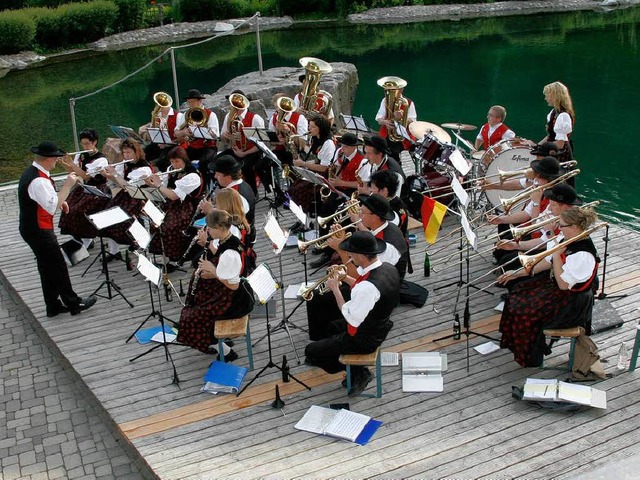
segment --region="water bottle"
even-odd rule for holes
[[[618,355],[617,368],[620,371],[627,371],[629,367],[630,359],[628,350],[624,341],[620,346]]]
[[[425,249],[424,264],[424,277],[430,277],[430,259],[427,251]]]

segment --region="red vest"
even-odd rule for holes
[[[379,131],[379,135],[387,140],[388,136],[388,130],[386,126],[387,125],[382,125]],[[402,141],[403,145],[403,148],[406,150],[410,148],[411,144],[408,140],[404,140]],[[413,101],[406,97],[404,97],[407,101],[406,109],[409,109]],[[400,110],[404,112],[405,108],[404,107]],[[393,118],[386,118],[389,120],[393,120]],[[411,136],[415,141],[415,136],[414,138],[412,134]]]
[[[255,114],[249,111],[247,111],[243,119],[242,118],[242,123],[243,129],[240,130],[240,139],[235,141],[234,144],[239,150],[245,151],[249,149],[247,139],[244,133],[244,127],[252,127],[253,121]],[[227,126],[231,132],[231,125],[227,125]]]
[[[339,178],[344,181],[357,181],[356,175],[361,163],[364,159],[364,157],[358,150],[352,159],[344,167],[343,162],[346,158],[341,153],[338,158],[339,166],[340,169],[338,175]]]
[[[216,146],[216,140],[205,140],[200,138],[196,138],[187,143],[186,147],[182,145],[184,148],[190,147],[189,148],[199,149],[206,148],[211,148]],[[216,115],[209,109],[204,108],[207,114],[207,120],[205,123],[205,128],[208,124],[208,121],[211,115]]]
[[[488,134],[490,127],[488,123],[481,128],[481,133],[483,141],[483,148],[486,150],[491,146],[499,142],[502,138],[502,136],[510,129],[503,123],[495,130],[490,137]]]

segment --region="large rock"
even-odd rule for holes
[[[281,92],[293,98],[300,90],[301,84],[298,77],[305,72],[303,68],[285,67],[279,67],[264,71],[262,75],[257,71],[234,78],[215,93],[207,95],[204,101],[205,106],[212,109],[218,116],[221,126],[225,115],[229,109],[229,101],[224,97],[234,90],[238,89],[243,91],[251,101],[250,110],[262,116],[267,121],[265,109],[273,110],[271,99],[274,94]],[[319,88],[328,92],[333,96],[332,106],[338,125],[341,125],[338,114],[351,114],[353,102],[359,81],[356,68],[354,64],[336,62],[332,63],[333,71],[322,76],[319,84]],[[190,88],[186,84],[183,89]]]

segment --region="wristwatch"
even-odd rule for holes
[[[538,202],[532,202],[532,206],[535,207],[539,207],[540,205],[540,203]]]

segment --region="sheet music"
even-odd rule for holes
[[[258,297],[259,301],[263,304],[267,302],[276,291],[278,287],[277,283],[269,270],[264,264],[259,264],[254,271],[247,279],[254,292]]]
[[[345,124],[345,129],[365,132],[370,131],[363,117],[361,116],[357,117],[348,115],[340,114],[342,119]]]
[[[177,335],[173,333],[169,333],[161,331],[157,333],[151,338],[151,342],[164,343],[166,339],[166,343],[171,343],[175,341],[177,337]]]
[[[176,144],[171,138],[167,130],[163,130],[159,128],[148,128],[147,131],[149,134],[152,143],[163,144]]]
[[[151,200],[148,200],[143,207],[143,211],[147,214],[155,226],[160,226],[163,222],[166,215],[159,209],[155,206]]]
[[[397,121],[394,121],[394,125],[397,133],[401,135],[402,137],[411,142],[413,142],[413,140],[410,135],[406,127],[401,124]]]
[[[465,189],[462,186],[458,179],[454,176],[451,181],[451,186],[453,190],[461,204],[467,207],[469,202],[469,196]]]
[[[151,236],[144,226],[135,218],[133,222],[128,230],[131,235],[138,246],[143,250],[147,248],[151,240]]]
[[[89,219],[99,231],[110,226],[129,220],[131,217],[120,207],[116,206],[103,211],[88,215]]]
[[[82,186],[83,190],[89,193],[99,197],[106,198],[112,198],[112,195],[108,193],[102,191],[95,187],[95,186],[83,184]]]
[[[472,229],[464,211],[462,207],[459,207],[459,210],[461,219],[461,223],[467,239],[473,250],[477,252],[477,237],[475,233]]]
[[[450,155],[449,159],[454,167],[460,174],[464,176],[470,171],[472,164],[465,159],[460,150],[456,148]]]
[[[298,421],[294,427],[297,429],[319,434],[324,434],[325,429],[338,414],[339,411],[328,408],[312,405],[302,418]]]
[[[307,216],[300,206],[295,203],[293,199],[290,199],[289,204],[289,208],[290,210],[296,217],[300,222],[306,225],[307,217]]]
[[[158,286],[161,278],[162,270],[156,266],[142,254],[138,254],[138,260],[137,269],[147,280],[151,282]]]
[[[260,151],[280,168],[282,168],[282,165],[280,161],[270,148],[262,141],[256,137],[252,136],[247,138],[254,143],[258,147]]]
[[[265,224],[263,228],[267,236],[271,241],[275,247],[275,253],[278,254],[282,251],[287,241],[288,236],[288,232],[284,231],[283,230],[278,223],[276,217],[271,213],[269,213]]]
[[[343,409],[341,409],[325,429],[324,434],[349,440],[353,443],[371,419],[370,417],[359,413]]]
[[[207,127],[195,126],[189,126],[189,129],[193,137],[208,140],[215,140],[214,136],[210,133]]]

